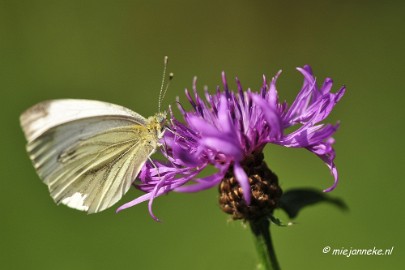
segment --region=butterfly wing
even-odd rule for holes
[[[29,142],[53,127],[74,121],[95,117],[113,118],[117,120],[124,120],[138,124],[144,125],[146,121],[144,117],[122,106],[100,101],[76,99],[62,99],[58,100],[54,100],[44,101],[33,106],[25,111],[20,118],[21,125],[26,137]]]
[[[51,195],[56,203],[61,203],[73,208],[91,213],[99,212],[113,205],[127,192],[132,182],[137,175],[149,156],[155,149],[157,145],[148,143],[144,138],[150,135],[145,125],[145,118],[121,106],[103,102],[86,100],[54,100],[40,103],[32,107],[22,114],[20,121],[28,141],[27,150],[40,177],[48,187]]]

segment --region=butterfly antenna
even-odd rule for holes
[[[165,89],[161,98],[160,102],[162,102],[170,85],[170,83],[172,80],[174,76],[173,72],[172,74],[171,72],[169,75],[168,81],[166,85]]]
[[[162,93],[163,95],[163,90],[165,82],[166,72],[166,70],[168,62],[168,56],[165,56],[164,59],[164,66],[162,80],[161,86],[159,94],[158,105],[158,112],[160,112],[162,100],[163,98]]]

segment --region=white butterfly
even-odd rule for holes
[[[117,202],[128,190],[149,156],[155,152],[159,141],[163,134],[163,127],[166,117],[166,113],[159,113],[146,119],[140,115],[124,107],[100,101],[87,100],[63,99],[46,101],[35,105],[23,113],[20,118],[20,122],[28,142],[27,150],[39,176],[48,187],[51,195],[56,203],[61,203],[73,208],[91,213],[96,213],[108,208]]]
[[[147,119],[125,107],[100,101],[73,99],[63,99],[40,102],[27,110],[20,116],[20,122],[27,141],[27,151],[39,176],[48,187],[51,196],[57,204],[64,204],[72,208],[92,213],[100,212],[110,207],[118,201],[128,190],[145,163],[156,150],[159,145],[159,139],[163,136],[166,113],[160,112]],[[169,85],[168,83],[162,96],[167,60],[165,56],[165,65],[162,84],[159,97],[159,107]],[[170,80],[174,74],[170,74]]]

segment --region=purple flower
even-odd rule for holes
[[[242,190],[244,201],[249,205],[251,201],[252,191],[248,173],[244,164],[247,158],[261,153],[267,143],[277,144],[286,147],[305,148],[321,158],[329,168],[334,178],[334,184],[323,191],[331,191],[336,187],[338,180],[338,174],[334,163],[335,153],[332,147],[334,141],[332,137],[339,125],[325,124],[319,123],[326,118],[344,94],[345,86],[336,93],[331,93],[332,80],[328,77],[321,87],[317,86],[315,78],[309,65],[297,69],[304,77],[304,82],[301,90],[290,107],[286,102],[280,102],[276,88],[276,81],[281,72],[276,75],[269,84],[263,76],[263,84],[259,92],[243,91],[240,81],[236,79],[238,91],[234,92],[229,90],[225,75],[222,73],[223,90],[217,89],[216,94],[211,94],[205,89],[205,101],[198,95],[195,78],[192,93],[185,91],[188,100],[194,109],[187,111],[178,103],[185,123],[179,121],[174,117],[170,107],[171,123],[162,140],[161,152],[169,161],[164,163],[157,161],[146,163],[138,177],[136,187],[147,193],[121,206],[117,211],[133,206],[144,201],[149,201],[149,211],[152,217],[156,219],[152,211],[152,203],[155,198],[171,191],[184,192],[196,192],[216,186],[223,180],[226,175],[233,175]],[[214,174],[204,177],[197,177],[207,166],[214,166],[217,170]],[[286,134],[285,130],[292,126],[297,127],[291,132]]]

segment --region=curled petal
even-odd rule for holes
[[[319,156],[325,163],[329,168],[331,173],[334,178],[334,182],[332,186],[324,190],[324,192],[329,192],[336,188],[336,187],[338,183],[338,172],[336,167],[333,161],[333,157],[332,159],[327,155],[323,155]]]
[[[140,203],[151,199],[152,195],[151,193],[147,193],[131,201],[126,203],[118,208],[116,211],[117,213],[123,210],[131,207],[136,205]],[[160,193],[163,194],[163,193],[164,192]]]
[[[234,165],[234,170],[235,179],[237,180],[243,191],[243,195],[245,202],[249,205],[250,205],[251,199],[251,191],[248,177],[242,166],[237,162],[235,162]]]
[[[328,138],[330,136],[338,129],[338,125],[333,126],[329,124],[325,126],[321,125],[312,126],[308,124],[293,132],[284,137],[284,138],[276,143],[286,147],[298,147],[302,148],[317,144]]]
[[[324,190],[324,192],[329,192],[333,190],[337,185],[338,181],[338,172],[336,167],[334,163],[335,153],[335,152],[331,144],[335,141],[333,139],[329,139],[328,141],[324,143],[320,143],[307,148],[309,151],[317,155],[320,159],[324,161],[325,165],[327,165],[330,170],[331,173],[334,178],[334,184],[330,187]]]

